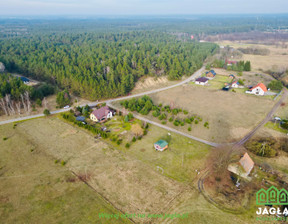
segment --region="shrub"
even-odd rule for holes
[[[147,130],[144,130],[143,135],[147,135]]]
[[[253,140],[246,143],[245,146],[248,150],[259,156],[268,157],[275,157],[277,153],[275,146],[276,141],[273,139],[264,138],[260,138],[260,139]]]
[[[204,123],[204,127],[205,127],[209,128],[209,124],[210,123],[206,122]]]
[[[160,114],[161,113],[157,110],[158,111],[155,111],[151,114],[155,117],[158,117]]]
[[[128,148],[130,147],[130,144],[128,143],[126,143],[125,147]]]
[[[118,144],[116,145],[120,145],[122,143],[122,139],[118,139],[116,143]]]
[[[190,127],[188,127],[188,131],[191,131],[193,129]]]
[[[172,123],[176,126],[179,126],[179,122],[176,120]]]
[[[197,120],[196,119],[194,123],[197,124],[200,122]]]
[[[9,138],[5,137],[4,136],[3,141],[5,141]]]
[[[171,122],[175,119],[172,117],[171,117],[169,118],[169,122]]]
[[[166,121],[162,121],[161,124],[165,125],[167,122]]]
[[[59,163],[59,159],[57,159],[53,162],[56,164]]]
[[[44,115],[46,116],[50,115],[50,111],[47,109],[46,108],[43,112]]]
[[[134,136],[132,140],[134,142],[136,142],[136,137]]]
[[[183,110],[183,112],[186,116],[188,113],[188,111],[187,110]]]
[[[66,163],[63,159],[61,162],[62,167],[63,166],[67,165],[66,164]]]
[[[184,126],[186,124],[183,122],[184,121],[180,122],[181,126]]]

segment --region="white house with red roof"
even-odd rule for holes
[[[262,83],[261,83],[257,84],[258,85],[251,87],[253,88],[249,88],[251,89],[245,92],[249,94],[260,95],[264,95],[267,91],[267,87]]]
[[[239,88],[239,84],[240,85],[238,81],[234,81],[233,83],[232,81],[231,87],[234,88]]]

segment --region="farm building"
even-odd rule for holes
[[[247,91],[245,92],[249,94],[260,95],[264,95],[265,93],[266,91],[267,93],[267,87],[262,83],[257,84],[256,86],[254,86]]]
[[[25,84],[29,84],[30,80],[28,78],[24,77],[20,77],[21,81]]]
[[[107,106],[105,106],[93,111],[90,115],[90,119],[96,122],[104,121],[108,119],[108,118],[112,118],[115,113],[114,111]]]
[[[251,180],[251,176],[250,178],[249,175],[254,167],[254,163],[250,156],[249,157],[248,153],[245,153],[241,159],[237,163],[233,163],[228,166],[228,170],[233,173],[248,180]]]
[[[164,140],[161,140],[157,141],[155,144],[154,142],[154,147],[156,150],[157,151],[163,151],[168,148],[168,142],[167,142]]]
[[[204,77],[199,77],[201,78],[197,78],[195,81],[195,84],[202,85],[206,85],[208,83],[208,79]]]
[[[210,72],[206,72],[206,77],[212,79],[210,78],[214,78],[216,76],[216,72],[213,70],[208,71]]]
[[[238,81],[234,81],[233,83],[232,81],[231,87],[234,88],[238,88],[239,86],[239,82]]]
[[[83,116],[77,116],[76,119],[76,121],[79,121],[84,122],[85,121],[85,117]]]

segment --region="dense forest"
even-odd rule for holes
[[[158,76],[163,75],[168,75],[168,78],[172,80],[178,79],[185,75],[190,75],[202,66],[206,57],[214,53],[217,49],[217,45],[210,43],[199,43],[191,40],[189,41],[178,40],[174,35],[160,32],[135,32],[137,31],[114,34],[110,33],[77,33],[37,35],[27,38],[20,38],[4,39],[0,40],[0,60],[4,63],[7,70],[20,73],[38,80],[46,81],[68,90],[74,94],[80,96],[93,100],[114,97],[127,94],[131,91],[135,83],[141,76],[148,75]]]

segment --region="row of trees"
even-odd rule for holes
[[[166,33],[154,32],[134,32],[114,34],[102,33],[59,33],[55,35],[41,34],[28,38],[24,38],[4,39],[0,40],[0,60],[3,61],[8,71],[16,71],[22,74],[27,75],[39,80],[44,80],[56,84],[62,89],[66,89],[76,95],[95,100],[95,99],[113,97],[126,94],[134,88],[134,83],[142,76],[147,75],[151,75],[155,76],[166,75],[172,80],[178,79],[185,75],[189,75],[201,67],[206,57],[214,53],[218,45],[211,43],[198,43],[191,41],[177,41],[177,37]]]
[[[251,71],[251,62],[249,61],[240,61],[235,64],[229,65],[228,66],[225,60],[221,60],[217,59],[213,61],[212,66],[218,68],[224,68],[228,70],[236,71],[240,72],[245,71]],[[209,64],[208,67],[210,66]]]

